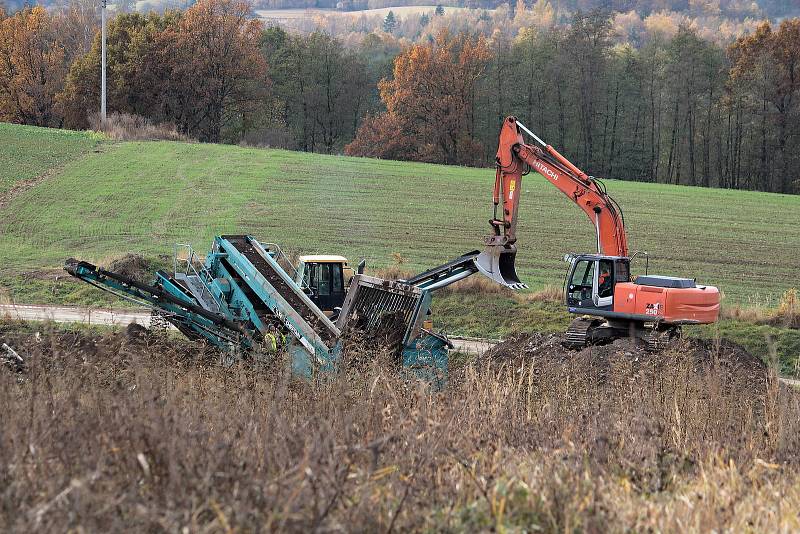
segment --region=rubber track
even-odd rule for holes
[[[588,333],[594,321],[590,319],[576,318],[571,323],[564,337],[564,344],[572,348],[584,348],[589,342],[589,337]]]

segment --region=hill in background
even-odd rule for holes
[[[643,16],[662,11],[669,11],[691,15],[719,15],[734,20],[742,20],[746,18],[765,18],[776,21],[786,17],[800,16],[800,3],[796,0],[706,0],[702,1],[668,0],[619,0],[610,2],[606,0],[553,0],[549,1],[560,14],[566,15],[579,10],[605,9],[614,12],[627,12],[632,10]],[[255,9],[324,9],[354,11],[378,9],[394,7],[430,5],[430,0],[253,0],[252,4]],[[116,0],[108,4],[122,11],[137,9],[141,11],[185,8],[193,4],[194,0]],[[439,3],[446,7],[459,7],[493,9],[504,4],[512,6],[516,3],[497,0],[447,0]],[[26,5],[40,5],[51,7],[63,5],[64,0],[42,0],[31,2],[23,0],[0,0],[0,6],[12,13]],[[529,4],[535,4],[538,0],[532,0]]]
[[[0,263],[5,279],[39,269],[57,269],[69,255],[94,260],[129,252],[155,256],[171,253],[174,242],[189,242],[202,252],[215,234],[246,232],[292,251],[306,253],[341,253],[353,259],[365,257],[372,266],[386,267],[400,257],[404,270],[424,270],[481,246],[491,212],[493,170],[323,155],[210,144],[170,142],[97,142],[94,134],[0,124],[0,161],[23,162],[27,170],[11,163],[0,169],[0,184],[28,180],[35,174],[46,177],[6,199],[0,222]],[[797,196],[607,180],[607,188],[623,208],[632,250],[649,251],[651,272],[697,277],[698,281],[721,286],[729,301],[744,303],[776,299],[795,282],[794,252],[800,248],[800,238],[793,220],[784,216],[800,208]],[[594,246],[593,228],[583,214],[537,173],[525,178],[520,210],[518,263],[523,278],[535,288],[561,284],[564,271],[561,259],[565,252],[591,251]]]

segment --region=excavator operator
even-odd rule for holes
[[[602,298],[611,296],[612,288],[612,277],[609,262],[605,261],[600,261],[600,272],[598,278],[598,295]]]

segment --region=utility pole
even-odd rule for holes
[[[101,111],[101,122],[103,125],[106,121],[106,14],[107,0],[101,0],[102,4],[101,15],[101,38],[102,42],[101,49]]]

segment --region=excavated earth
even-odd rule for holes
[[[758,394],[765,390],[769,374],[766,364],[739,345],[723,339],[718,341],[684,339],[664,351],[653,353],[635,341],[623,339],[608,344],[575,350],[562,347],[562,335],[531,333],[517,335],[485,352],[476,362],[476,367],[521,369],[539,371],[549,376],[590,377],[593,383],[629,378],[635,379],[668,375],[673,376],[710,373],[717,377],[728,387],[744,392]],[[115,334],[103,334],[91,331],[52,330],[40,333],[33,325],[10,321],[0,321],[0,348],[5,342],[26,359],[32,357],[46,367],[52,365],[47,361],[55,352],[68,353],[80,360],[100,356],[134,353],[170,365],[178,362],[215,365],[220,361],[220,354],[204,344],[155,334],[135,324]],[[389,354],[378,340],[361,338],[359,344],[355,338],[345,357],[347,361],[373,361],[378,353]],[[0,359],[11,365],[7,355],[0,349]],[[453,369],[451,380],[458,380],[459,370]]]
[[[155,266],[149,260],[138,254],[125,254],[124,256],[114,259],[105,268],[110,271],[117,273],[142,283],[151,283],[154,277]]]
[[[757,393],[765,387],[768,368],[764,362],[741,346],[726,339],[708,340],[685,338],[658,352],[648,351],[643,343],[630,339],[619,339],[604,345],[589,346],[581,350],[570,349],[562,346],[563,336],[559,334],[526,333],[517,335],[487,351],[479,360],[480,365],[498,366],[503,365],[519,366],[524,365],[539,368],[561,366],[572,375],[575,371],[593,376],[602,381],[612,375],[644,376],[668,372],[674,374],[676,368],[683,368],[687,373],[698,374],[711,372],[720,377],[728,386]]]

